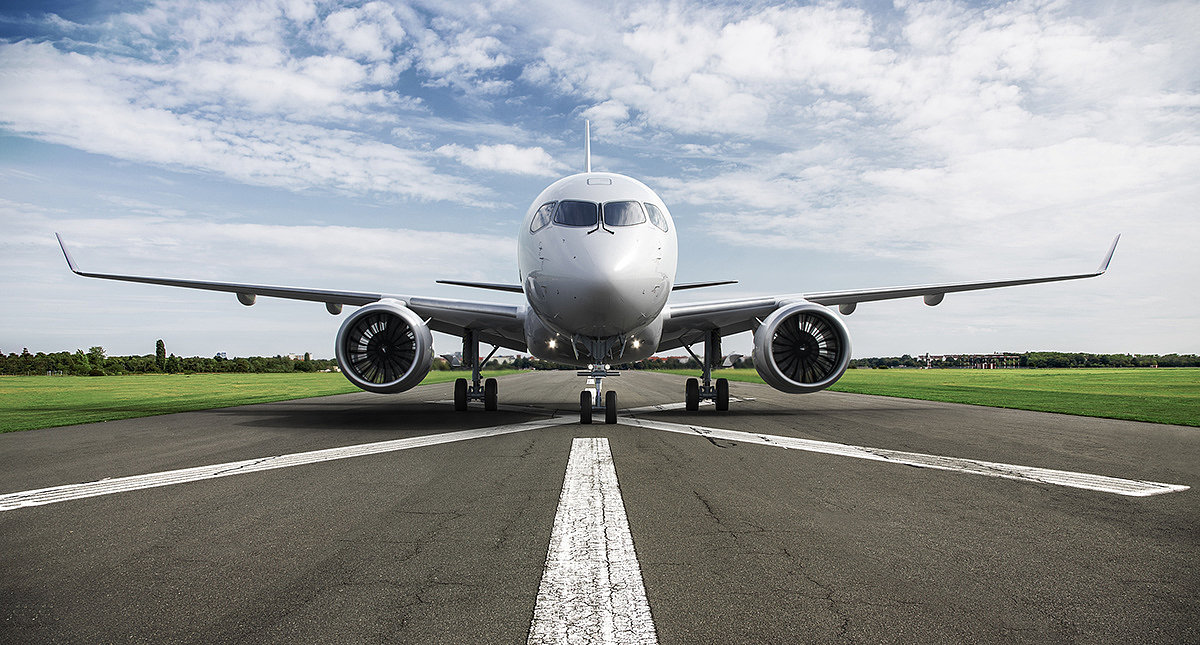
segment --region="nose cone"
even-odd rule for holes
[[[570,244],[564,241],[562,257],[547,257],[543,270],[531,272],[526,287],[532,307],[545,322],[565,333],[601,338],[629,333],[648,324],[663,310],[670,287],[670,277],[660,269],[657,247],[649,247],[629,231],[615,233],[599,230]]]

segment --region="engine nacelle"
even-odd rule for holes
[[[410,389],[422,381],[430,369],[433,356],[431,332],[425,323],[401,302],[393,300],[384,300],[360,308],[348,317],[339,330],[336,339],[336,357],[344,375],[357,387],[373,393],[395,393]]]
[[[841,319],[824,307],[808,303],[795,303],[778,309],[768,316],[754,334],[753,356],[755,368],[764,381],[779,390],[791,393],[809,393],[824,389],[836,382],[847,369],[851,353],[849,333]]]

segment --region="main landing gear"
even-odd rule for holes
[[[476,330],[467,330],[463,337],[462,361],[464,367],[470,366],[472,370],[472,378],[470,383],[465,378],[460,378],[455,381],[454,403],[457,411],[467,411],[468,401],[483,401],[485,411],[495,411],[498,407],[498,386],[495,378],[489,378],[483,381],[481,386],[481,369],[498,349],[496,345],[482,362],[479,358],[478,336]]]
[[[693,353],[689,345],[684,345],[685,350],[698,362],[702,365],[703,373],[703,384],[695,378],[687,379],[685,387],[685,408],[689,411],[698,411],[701,400],[713,400],[717,411],[727,411],[729,407],[729,389],[728,380],[723,378],[716,379],[714,386],[711,376],[713,367],[719,364],[722,359],[721,348],[721,337],[718,329],[704,331],[704,359],[702,360]]]
[[[620,376],[619,372],[608,370],[608,365],[591,365],[587,371],[580,370],[577,375],[587,377],[592,388],[581,391],[580,396],[580,424],[592,424],[593,412],[604,412],[606,424],[615,424],[617,420],[617,396],[615,391],[602,392],[602,379],[611,376]]]

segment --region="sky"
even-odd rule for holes
[[[265,298],[245,308],[232,295],[85,279],[69,274],[52,234],[60,231],[84,270],[511,302],[522,296],[437,285],[437,278],[516,283],[515,236],[525,211],[546,184],[582,168],[582,123],[592,120],[593,168],[631,175],[657,191],[673,213],[680,244],[679,282],[737,279],[737,285],[679,293],[676,302],[804,292],[1093,271],[1116,233],[1123,234],[1109,273],[1099,279],[951,295],[933,309],[916,299],[863,304],[848,318],[855,356],[1045,350],[1114,353],[1200,353],[1200,3],[1192,2],[711,2],[440,1],[343,3],[278,0],[164,2],[6,2],[0,10],[0,244],[0,352],[76,350],[101,345],[112,355],[153,353],[156,338],[178,356],[331,354],[340,321],[320,305]],[[751,337],[727,337],[724,350],[749,353]],[[460,350],[457,339],[435,335],[438,353]]]

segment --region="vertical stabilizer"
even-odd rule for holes
[[[585,120],[585,136],[584,159],[584,172],[591,173],[590,143],[590,120]]]

